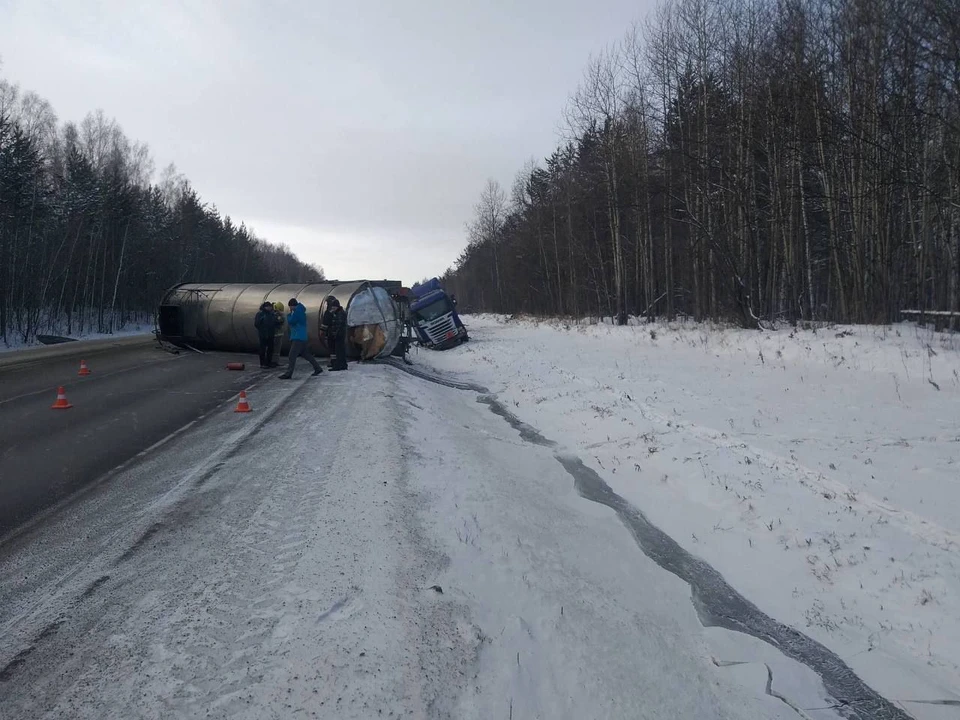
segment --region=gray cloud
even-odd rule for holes
[[[442,271],[454,260],[465,242],[463,227],[487,176],[508,184],[525,159],[552,151],[565,99],[574,89],[589,54],[617,39],[646,6],[629,0],[495,2],[479,3],[436,0],[361,2],[166,1],[162,2],[0,0],[0,51],[3,76],[49,99],[62,119],[78,120],[97,107],[118,120],[128,134],[149,144],[159,167],[174,161],[207,201],[274,241],[286,242],[305,259],[323,265],[331,276],[400,277],[407,282]]]

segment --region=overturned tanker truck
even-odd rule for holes
[[[258,337],[254,321],[257,312],[264,302],[287,304],[289,298],[295,298],[306,307],[308,314],[308,343],[313,354],[328,356],[331,350],[320,336],[320,324],[328,296],[335,297],[346,311],[348,330],[348,357],[366,359],[405,354],[406,348],[403,317],[404,289],[399,281],[362,281],[298,284],[242,284],[194,283],[177,285],[167,291],[160,304],[157,317],[158,338],[178,346],[194,349],[258,353]],[[281,350],[285,354],[289,347],[289,336],[285,329]]]

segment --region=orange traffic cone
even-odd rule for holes
[[[58,393],[56,402],[51,407],[51,409],[68,409],[73,407],[66,398],[65,390],[62,386],[58,388]]]
[[[86,376],[92,374],[85,361],[86,360],[81,360],[80,368],[78,374],[80,376]]]
[[[252,410],[247,400],[246,392],[242,390],[240,392],[238,404],[234,412],[241,413],[247,413],[252,411]]]

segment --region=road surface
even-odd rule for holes
[[[160,349],[152,336],[114,341],[83,342],[0,356],[0,537],[77,490],[85,486],[255,382],[262,374],[250,367],[252,356],[184,353],[174,355]],[[51,410],[58,386],[65,386],[72,410]],[[226,372],[227,360],[246,360],[247,372]],[[93,374],[82,378],[77,375],[81,357],[86,359]]]
[[[240,416],[225,402],[195,425],[39,519],[0,548],[0,706],[5,718],[380,718],[796,718],[798,714],[770,692],[769,668],[775,668],[774,693],[791,668],[793,686],[819,687],[811,673],[789,663],[755,662],[740,647],[700,625],[687,585],[649,560],[611,510],[583,500],[551,449],[531,443],[471,393],[431,384],[390,367],[372,364],[315,379],[263,382],[250,393],[255,412]],[[187,382],[186,363],[209,376],[195,387],[209,389],[218,373],[208,358],[158,359],[153,387],[179,391],[172,378]],[[836,717],[826,710],[805,717]]]

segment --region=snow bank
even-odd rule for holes
[[[152,316],[144,316],[123,322],[118,319],[114,324],[116,328],[111,332],[95,332],[88,329],[97,326],[94,319],[80,325],[75,319],[73,332],[68,334],[65,322],[61,322],[45,326],[39,330],[39,334],[57,335],[71,338],[75,340],[84,340],[125,337],[135,335],[145,335],[153,333],[155,328]],[[33,335],[25,342],[21,334],[11,329],[8,333],[6,341],[0,338],[0,353],[41,345]],[[83,326],[82,330],[76,329]],[[109,318],[105,321],[109,324]]]
[[[936,717],[934,707],[908,701],[960,699],[960,557],[960,338],[905,325],[760,332],[682,323],[619,327],[483,317],[469,318],[472,343],[447,352],[420,351],[413,359],[455,377],[488,386],[520,418],[577,453],[620,494],[631,501],[689,551],[707,559],[737,589],[769,615],[798,628],[839,654],[868,683],[918,717]]]

